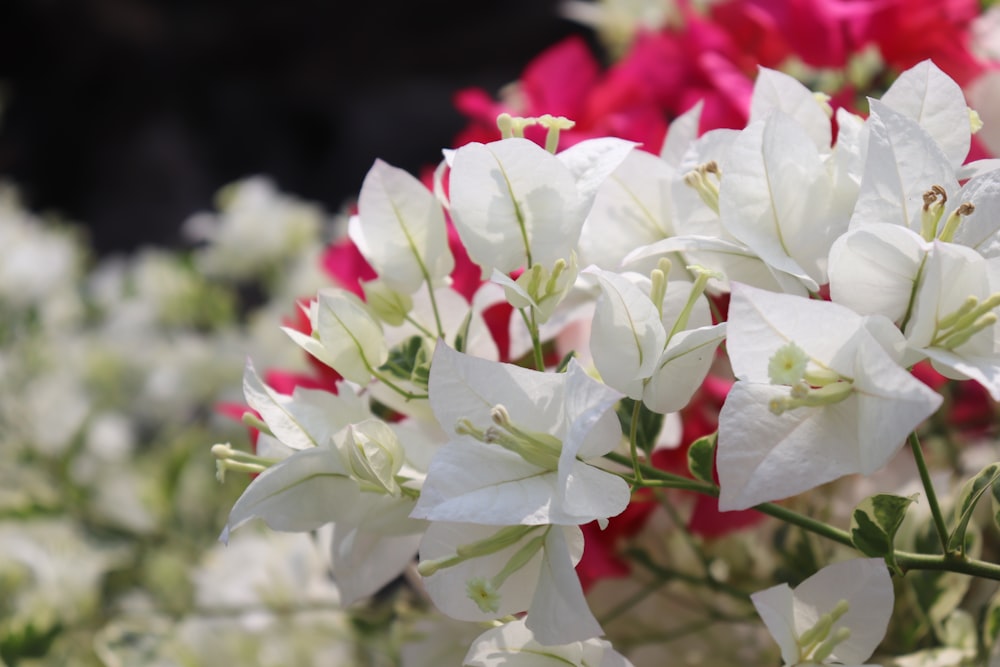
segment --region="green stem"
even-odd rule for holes
[[[630,449],[630,453],[633,465],[634,480],[633,489],[643,485],[643,479],[638,454],[638,446],[637,441],[638,433],[638,425],[641,413],[641,408],[642,404],[641,400],[634,400],[632,413],[631,417],[629,439]]]
[[[947,554],[948,533],[941,509],[931,480],[929,471],[925,461],[920,443],[916,433],[912,432],[908,439],[915,460],[931,511],[936,530],[940,539],[943,551]]]
[[[543,373],[545,369],[544,362],[544,357],[539,336],[539,332],[534,309],[530,307],[530,318],[525,309],[519,309],[522,318],[529,331],[530,338],[531,338],[533,350],[535,369]]]
[[[947,553],[940,555],[921,554],[895,550],[894,555],[897,563],[904,571],[919,570],[947,571],[1000,581],[1000,564],[969,558],[959,554]],[[849,533],[823,522],[801,514],[775,503],[761,503],[752,509],[854,549],[853,542]],[[719,496],[719,488],[712,484],[704,483],[638,463],[645,485],[686,490],[715,497]],[[622,465],[631,466],[633,462],[626,456],[612,452],[604,457]],[[911,436],[911,443],[916,442],[916,436]],[[919,452],[919,442],[916,448]]]
[[[896,551],[895,557],[898,564],[904,571],[915,570],[948,571],[992,580],[1000,581],[1000,564],[960,556],[956,554],[934,555]]]

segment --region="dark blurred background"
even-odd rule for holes
[[[273,176],[280,188],[335,209],[358,191],[364,175],[376,156],[412,172],[436,160],[464,123],[450,105],[453,92],[473,84],[493,91],[513,80],[532,57],[561,38],[584,30],[558,17],[556,0],[359,0],[0,0],[0,179],[14,181],[33,210],[55,212],[87,225],[98,252],[127,250],[149,243],[177,245],[181,223],[193,212],[211,207],[213,193],[227,182],[258,173]]]

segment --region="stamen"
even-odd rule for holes
[[[947,201],[947,194],[943,187],[937,185],[933,185],[930,190],[926,191],[923,195],[924,204],[921,215],[921,236],[927,241],[931,241],[936,237],[938,224],[943,213],[945,205]]]
[[[715,161],[710,161],[699,166],[695,169],[685,174],[684,181],[687,185],[694,188],[704,203],[717,213],[719,213],[719,187],[721,180],[721,171]],[[714,179],[709,178],[709,175],[715,175]]]
[[[975,206],[970,202],[965,202],[960,205],[948,218],[938,238],[942,241],[948,242],[952,242],[955,234],[961,221],[961,218],[972,214],[975,210]]]

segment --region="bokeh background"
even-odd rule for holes
[[[88,225],[98,252],[131,250],[145,243],[178,244],[180,223],[194,211],[208,209],[219,186],[253,174],[269,174],[281,188],[335,210],[358,191],[364,175],[376,156],[412,172],[435,159],[463,124],[450,102],[454,91],[474,84],[491,91],[516,78],[531,57],[568,34],[587,31],[557,15],[555,0],[345,2],[341,0],[5,0],[0,3],[0,176],[17,184],[30,209],[55,212]]]

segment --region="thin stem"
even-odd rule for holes
[[[897,563],[904,571],[921,570],[947,571],[1000,581],[1000,564],[974,559],[955,553],[936,555],[914,553],[895,550],[894,555]],[[801,514],[775,503],[762,503],[751,508],[757,511],[794,525],[848,547],[855,548],[849,533],[823,522]],[[637,463],[647,487],[666,487],[692,491],[715,497],[719,496],[719,488],[713,484],[701,482],[660,470],[644,464]],[[605,455],[609,460],[628,466],[632,464],[625,455],[612,452]],[[911,444],[916,443],[915,449],[919,452],[919,443],[915,436],[911,436]],[[936,496],[933,500],[932,508],[937,505]]]
[[[436,299],[432,285],[428,275],[421,260],[420,265],[421,269],[424,273],[427,288],[438,334],[438,338],[445,339],[445,335]]]
[[[931,511],[936,530],[940,539],[943,551],[947,554],[948,533],[941,509],[931,480],[929,471],[925,461],[918,437],[915,432],[911,432],[908,440],[915,460]]]
[[[679,513],[665,493],[659,492],[653,492],[660,505],[668,514],[674,526],[679,530],[686,544],[699,562],[707,578],[714,579],[711,570],[711,564],[708,557],[699,546],[694,536],[686,524],[682,519]]]
[[[407,400],[421,400],[430,398],[428,393],[414,393],[406,390],[388,379],[383,375],[374,370],[369,365],[368,370],[372,373],[373,377],[388,387]]]
[[[641,400],[634,400],[630,426],[629,442],[630,446],[630,453],[633,465],[634,479],[633,488],[643,485],[643,479],[638,454],[638,446],[637,442],[638,432],[638,425],[640,417],[642,404]]]
[[[952,554],[938,555],[921,554],[897,551],[895,557],[898,564],[904,571],[915,570],[948,571],[998,581],[1000,581],[1000,564],[960,556]]]
[[[432,339],[436,338],[432,332],[417,321],[410,315],[406,315],[404,319],[411,324],[427,337]],[[437,315],[436,308],[435,304],[435,316]]]
[[[532,343],[535,368],[539,371],[545,371],[544,360],[534,308],[530,308],[530,318],[526,311],[528,309],[518,309],[525,324],[527,326]]]
[[[692,585],[705,587],[724,594],[746,603],[749,593],[712,577],[700,577],[677,570],[661,566],[650,559],[646,552],[636,549],[629,549],[626,553],[630,558],[660,579],[675,580],[681,581]]]

